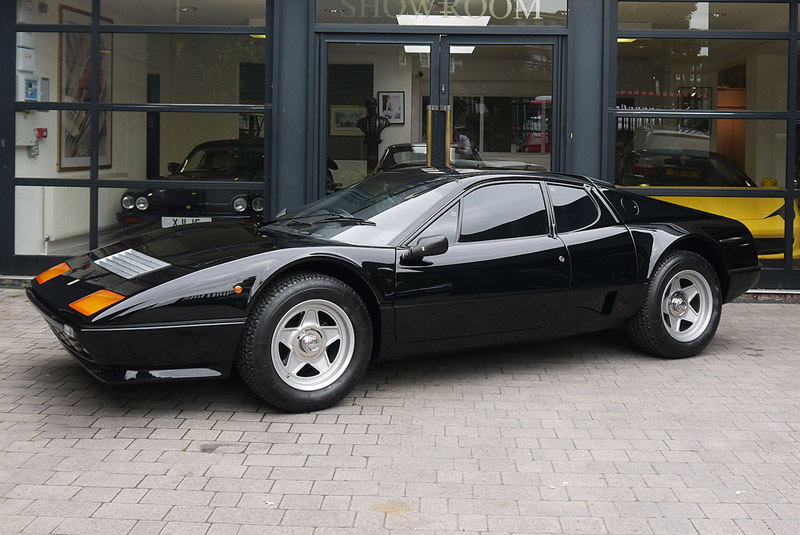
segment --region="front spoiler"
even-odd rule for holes
[[[59,341],[75,360],[94,377],[101,382],[113,384],[154,382],[227,377],[230,373],[232,359],[223,359],[222,363],[198,367],[155,367],[110,366],[96,362],[84,345],[81,335],[88,333],[80,327],[66,324],[38,299],[29,287],[26,291],[29,300],[46,321]],[[147,336],[146,331],[160,329],[159,327],[149,328],[135,328],[137,332],[136,336]],[[109,330],[107,335],[113,335],[113,331]]]

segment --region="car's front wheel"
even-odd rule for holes
[[[626,326],[628,333],[633,343],[646,351],[667,358],[683,358],[697,354],[705,348],[714,336],[720,320],[722,303],[720,285],[715,271],[706,259],[695,253],[687,251],[676,251],[663,258],[654,271],[649,281],[645,302]]]
[[[366,369],[371,355],[373,334],[369,313],[360,296],[350,287],[338,279],[316,273],[300,273],[288,276],[272,284],[260,298],[249,318],[239,351],[237,366],[246,384],[258,395],[270,404],[290,412],[314,411],[334,405],[351,391]]]

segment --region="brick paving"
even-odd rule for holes
[[[0,533],[87,535],[300,535],[477,533],[572,534],[800,534],[800,354],[800,304],[735,303],[725,306],[719,334],[702,356],[680,361],[659,360],[634,352],[612,332],[516,348],[498,348],[375,364],[350,398],[335,408],[312,414],[287,415],[261,403],[238,380],[118,387],[96,383],[63,350],[18,289],[0,289]]]

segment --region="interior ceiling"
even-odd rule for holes
[[[102,14],[111,17],[119,24],[193,25],[263,25],[266,15],[266,0],[150,0],[146,2],[136,2],[129,0],[101,0]]]

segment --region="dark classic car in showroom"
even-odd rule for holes
[[[248,386],[270,404],[288,411],[312,411],[336,404],[354,388],[372,359],[574,334],[624,326],[633,343],[646,352],[668,358],[688,357],[703,350],[715,334],[723,306],[756,283],[759,272],[754,238],[742,223],[640,196],[579,176],[507,171],[456,172],[419,168],[383,172],[264,224],[212,223],[157,230],[78,256],[37,276],[27,293],[68,351],[94,376],[110,383],[227,376],[235,364]]]
[[[120,201],[122,210],[117,214],[118,222],[127,225],[150,223],[164,228],[183,224],[230,220],[260,220],[264,207],[263,192],[233,187],[229,189],[184,189],[150,188],[127,189]],[[237,183],[254,182],[264,182],[264,140],[256,138],[207,141],[193,148],[182,163],[172,162],[168,164],[169,175],[164,179],[172,181],[228,181]]]

